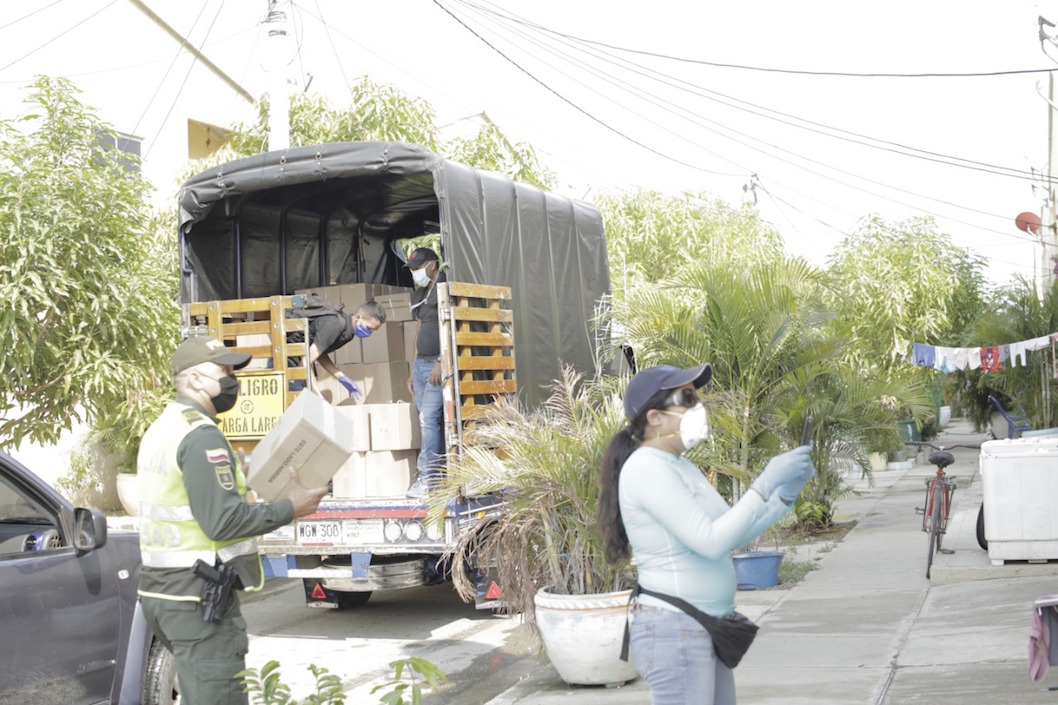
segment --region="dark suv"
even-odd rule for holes
[[[130,531],[108,532],[104,514],[98,509],[76,508],[13,458],[0,451],[0,679],[0,703],[169,705],[177,699],[174,664],[170,653],[154,641],[137,605],[137,589],[140,567],[138,535]]]

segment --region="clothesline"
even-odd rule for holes
[[[912,360],[915,365],[933,368],[945,373],[968,369],[972,370],[979,369],[986,373],[996,372],[1004,369],[1004,364],[1009,362],[1009,367],[1027,366],[1026,352],[1043,350],[1049,347],[1054,357],[1058,340],[1058,331],[1044,336],[1007,344],[957,348],[930,345],[914,342]],[[1054,376],[1058,380],[1058,364],[1052,367]]]

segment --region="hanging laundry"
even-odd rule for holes
[[[980,349],[981,367],[982,372],[987,373],[994,373],[1002,370],[1003,366],[1000,360],[1000,346],[985,346]]]
[[[944,373],[949,373],[953,372],[957,369],[955,364],[954,357],[956,349],[949,347],[935,346],[935,353],[934,368]]]
[[[1027,341],[1020,341],[1013,343],[1009,343],[1010,367],[1027,366],[1026,354],[1027,348]]]
[[[969,358],[970,348],[955,348],[952,357],[953,364],[957,370],[965,370],[969,364]]]
[[[934,367],[935,353],[934,346],[920,343],[913,343],[913,364],[930,368]]]
[[[1052,358],[1052,378],[1058,380],[1058,352],[1056,352],[1056,343],[1058,343],[1058,333],[1050,334]]]
[[[1031,351],[1035,351],[1043,349],[1049,346],[1050,342],[1050,337],[1049,335],[1043,336],[1024,341],[1025,349]]]
[[[981,353],[981,348],[969,348],[967,369],[974,370],[981,368],[982,364]]]

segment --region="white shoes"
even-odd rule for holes
[[[428,489],[428,481],[421,476],[419,476],[407,491],[406,497],[412,499],[420,499],[426,496]]]

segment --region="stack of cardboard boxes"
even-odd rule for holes
[[[317,381],[322,395],[334,406],[336,411],[352,422],[352,455],[332,479],[334,498],[402,497],[414,479],[416,462],[421,441],[418,414],[408,387],[416,326],[410,311],[411,289],[386,285],[352,284],[311,289],[329,302],[343,305],[345,314],[353,314],[365,301],[374,300],[382,306],[388,316],[385,325],[366,339],[355,338],[331,355],[342,372],[359,385],[365,394],[354,401],[337,381],[323,370],[318,370]]]

